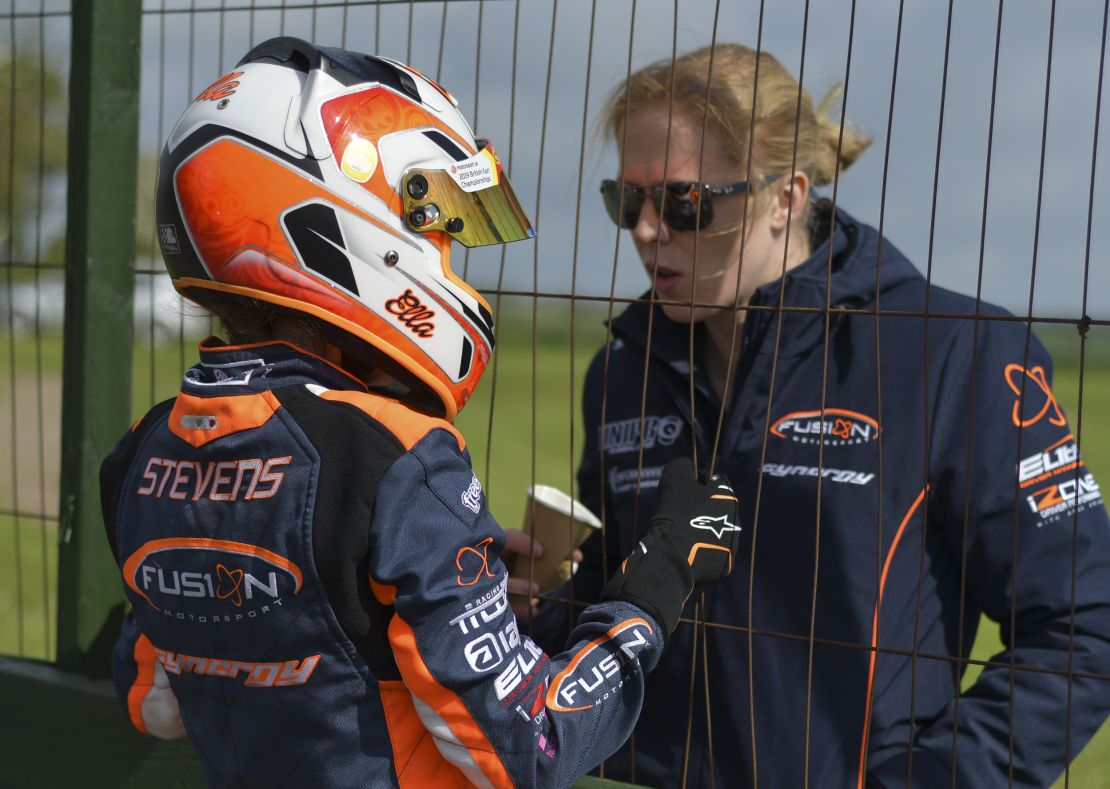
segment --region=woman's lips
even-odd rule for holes
[[[683,279],[682,275],[677,272],[661,267],[655,267],[654,272],[648,271],[652,277],[655,289],[658,295],[665,297],[670,297],[676,290]]]

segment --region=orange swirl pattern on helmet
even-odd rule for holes
[[[333,154],[333,163],[342,163],[347,147],[356,139],[368,140],[377,149],[380,138],[394,132],[416,128],[435,128],[454,140],[469,156],[477,153],[476,148],[448,125],[428,111],[388,89],[380,86],[331,99],[321,105],[321,117]],[[466,291],[489,311],[491,307],[480,294],[451,270],[449,264],[450,237],[445,234],[429,233],[424,236],[440,250],[443,274],[451,281]],[[403,199],[386,180],[383,169],[380,165],[370,178],[362,187],[382,200],[399,217],[403,211]]]
[[[461,316],[454,316],[475,344],[476,352],[470,373],[460,382],[452,384],[420,345],[391,325],[357,299],[302,269],[279,221],[283,211],[311,199],[330,203],[396,236],[397,232],[288,165],[234,139],[216,140],[183,163],[174,175],[182,213],[196,248],[215,283],[249,291],[250,296],[295,308],[295,302],[311,307],[303,310],[322,318],[388,352],[391,347],[401,351],[408,361],[403,363],[424,380],[437,379],[450,389],[454,404],[444,403],[451,418],[465,403],[480,378],[488,358],[482,338]],[[396,294],[380,294],[383,302]]]
[[[451,138],[470,154],[477,153],[472,144],[462,138],[449,126],[421,107],[385,88],[376,87],[338,97],[321,104],[321,117],[336,163],[341,162],[347,146],[356,138],[369,141],[376,146],[382,137],[397,131],[427,127],[435,128]],[[382,168],[378,167],[369,180],[362,186],[386,203],[392,211],[399,215],[403,209],[401,197],[387,182]]]
[[[285,209],[312,199],[329,202],[389,231],[387,227],[286,165],[234,140],[218,140],[183,163],[175,176],[183,214],[197,249],[215,281],[240,286],[308,303],[372,330],[394,345],[404,348],[409,355],[423,356],[423,352],[413,342],[376,316],[361,302],[302,269],[279,221]]]

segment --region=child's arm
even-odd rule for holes
[[[645,672],[653,668],[695,582],[708,582],[728,571],[739,530],[691,528],[688,522],[703,514],[714,519],[712,525],[735,524],[735,498],[711,485],[697,485],[691,466],[675,476],[670,510],[658,526],[645,541],[606,590],[606,601],[584,610],[564,652],[550,657],[520,632],[507,599],[507,573],[499,557],[505,538],[483,501],[463,494],[474,489],[469,459],[448,431],[434,430],[397,461],[381,481],[375,511],[369,564],[374,597],[395,609],[388,633],[401,678],[412,698],[411,712],[432,736],[441,755],[478,786],[568,786],[615,751],[631,733],[642,704]],[[419,761],[398,753],[398,772],[419,767]]]

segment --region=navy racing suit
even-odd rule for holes
[[[647,684],[646,703],[631,743],[606,763],[604,776],[656,787],[696,787],[830,787],[1047,786],[1091,737],[1110,707],[1110,526],[1097,484],[1079,456],[1079,444],[1051,390],[1051,359],[1026,326],[998,308],[930,285],[892,244],[826,202],[818,205],[813,257],[755,293],[743,330],[742,346],[721,428],[715,466],[732,480],[741,504],[742,542],[733,574],[705,592],[706,640],[694,639],[690,622],[681,623]],[[692,374],[689,325],[670,322],[660,308],[637,302],[611,323],[611,342],[595,357],[584,384],[586,439],[578,479],[582,501],[605,520],[605,535],[586,543],[583,566],[562,593],[587,604],[648,525],[663,465],[695,449],[704,467],[713,451],[721,404],[698,363],[703,329],[694,325]],[[994,656],[972,687],[961,695],[961,676],[983,613],[999,624],[1005,651]],[[545,602],[532,634],[541,641],[566,629],[576,607]]]
[[[179,704],[184,727],[212,786],[425,787],[569,786],[627,739],[642,701],[643,674],[656,663],[665,637],[648,615],[627,602],[594,605],[581,616],[569,649],[550,657],[520,632],[507,600],[502,531],[489,512],[462,438],[451,425],[372,392],[337,367],[285,343],[230,347],[207,341],[176,398],[156,406],[133,427],[102,466],[102,498],[107,532],[132,607],[115,650],[115,681],[122,702],[139,730],[156,663],[164,670]]]

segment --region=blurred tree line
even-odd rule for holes
[[[35,263],[47,267],[61,266],[64,262],[66,219],[66,174],[69,104],[68,75],[41,52],[35,35],[21,37],[14,48],[0,44],[0,261],[6,270],[0,278],[0,289],[9,282],[19,283],[33,278]],[[139,156],[136,252],[142,267],[159,259],[154,234],[153,200],[158,157],[155,151],[142,151]]]
[[[0,254],[14,281],[28,277],[35,263],[61,265],[64,255],[65,211],[65,176],[68,106],[68,92],[63,75],[49,65],[39,51],[20,51],[0,47]]]

